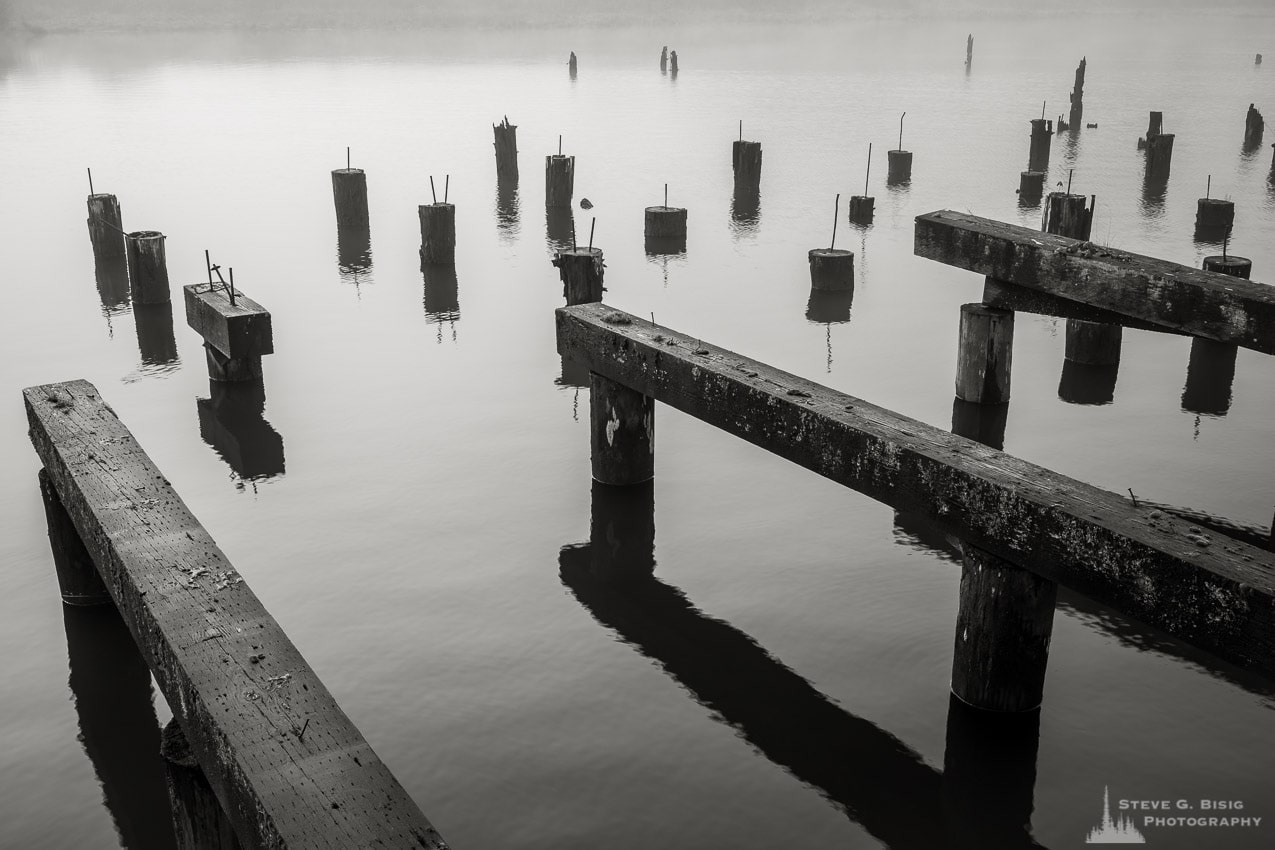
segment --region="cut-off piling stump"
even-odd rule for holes
[[[1195,239],[1205,241],[1215,241],[1227,235],[1234,222],[1235,206],[1232,201],[1210,198],[1200,198],[1197,202],[1197,212],[1195,222]]]
[[[422,244],[420,250],[420,259],[423,264],[446,264],[454,262],[456,234],[455,221],[455,205],[443,201],[418,206]]]
[[[896,150],[887,151],[888,168],[887,183],[891,185],[901,185],[911,181],[913,155],[911,151],[901,150]]]
[[[600,248],[578,247],[572,250],[558,252],[551,262],[559,271],[564,290],[564,297],[568,305],[600,302],[603,298],[604,288],[603,284],[605,265],[603,253]]]
[[[1252,265],[1252,261],[1248,258],[1231,255],[1212,255],[1204,258],[1202,262],[1202,268],[1207,271],[1215,272],[1245,279],[1250,279]]]
[[[810,249],[808,256],[812,289],[822,291],[852,291],[854,287],[854,252],[842,249]]]
[[[210,379],[217,381],[257,380],[262,377],[261,356],[273,353],[271,313],[238,291],[233,304],[225,287],[194,284],[183,287],[187,324],[203,337]]]
[[[1145,174],[1148,179],[1166,180],[1170,175],[1173,147],[1175,135],[1162,133],[1147,139]]]
[[[1035,206],[1041,202],[1046,174],[1042,171],[1027,170],[1020,173],[1019,200],[1020,205],[1027,206]]]
[[[1074,86],[1070,96],[1070,107],[1068,125],[1073,132],[1079,130],[1083,119],[1083,91],[1087,66],[1087,58],[1083,58],[1076,69]]]
[[[1246,116],[1244,139],[1244,148],[1255,148],[1260,145],[1264,132],[1264,119],[1260,112],[1255,108],[1255,104],[1250,104]]]
[[[989,307],[979,303],[961,305],[957,371],[955,392],[958,399],[983,404],[999,404],[1009,401],[1014,317],[1013,311]]]
[[[611,485],[632,485],[650,481],[654,474],[654,399],[595,373],[590,374],[590,419],[592,475],[595,481]]]
[[[509,183],[516,183],[519,176],[517,154],[516,125],[509,124],[507,117],[499,124],[493,125],[495,155],[496,159],[498,181]]]
[[[574,156],[569,156],[559,154],[546,156],[546,207],[570,207],[572,203],[574,184]]]
[[[687,231],[687,210],[683,208],[677,208],[665,206],[652,206],[645,208],[644,221],[644,234],[647,239],[664,240],[686,239]]]
[[[1047,233],[1083,240],[1089,240],[1091,234],[1093,210],[1087,197],[1081,194],[1070,194],[1063,192],[1051,192],[1047,196],[1042,219],[1042,230]]]
[[[87,202],[89,231],[95,257],[100,261],[109,258],[126,256],[125,238],[119,202],[113,194],[100,193],[87,196]]]
[[[871,196],[850,196],[848,208],[848,220],[860,224],[870,224],[874,218],[875,197]]]
[[[362,169],[353,168],[335,169],[331,172],[336,216],[339,225],[352,228],[369,228],[369,221],[366,176]]]
[[[1050,158],[1053,123],[1051,119],[1031,119],[1031,128],[1028,169],[1032,171],[1043,171],[1047,170]]]
[[[127,234],[127,246],[131,293],[134,303],[149,304],[169,303],[171,299],[168,273],[166,265],[165,238],[163,234],[155,231],[138,231]]]
[[[762,159],[762,147],[760,142],[737,140],[733,142],[732,160],[735,190],[738,194],[740,192],[759,193]]]
[[[952,693],[964,702],[981,709],[1005,712],[1022,712],[1037,709],[1041,704],[1058,584],[966,543],[962,545],[963,558],[952,677]]]

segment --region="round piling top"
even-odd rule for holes
[[[888,156],[893,157],[906,155],[911,157],[911,151],[900,149],[894,149],[887,151]]]
[[[558,251],[558,255],[564,257],[587,258],[600,258],[604,255],[600,248],[592,248],[578,246],[574,249]]]
[[[165,238],[161,232],[155,231],[135,231],[127,234],[128,238],[135,241],[144,241],[161,240]]]
[[[1197,208],[1200,210],[1208,209],[1221,210],[1229,208],[1234,209],[1234,202],[1221,199],[1211,198],[1200,198],[1197,202]]]
[[[419,210],[430,209],[449,209],[454,210],[455,205],[449,202],[434,202],[427,204],[422,204],[418,205]]]
[[[660,215],[685,213],[687,209],[665,206],[652,206],[644,208],[646,213]]]
[[[350,167],[352,168],[343,168],[335,169],[331,172],[334,176],[339,175],[343,176],[358,175],[364,174],[363,169]]]
[[[1202,266],[1204,270],[1216,272],[1246,279],[1250,278],[1252,263],[1250,259],[1229,254],[1225,256],[1219,255],[1208,256],[1203,259]]]
[[[874,201],[876,197],[872,196],[865,196],[853,195],[850,197],[850,201],[852,204],[856,203],[860,203],[866,201]]]
[[[546,156],[546,161],[557,162],[573,159],[571,155],[561,154],[552,154]]]
[[[88,201],[97,201],[102,202],[110,200],[115,200],[115,195],[108,193],[93,193],[88,196]]]
[[[854,252],[844,249],[819,248],[808,251],[808,259],[813,262],[817,259],[823,261],[840,261],[848,258],[852,260],[854,256]]]

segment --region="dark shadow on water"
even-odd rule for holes
[[[149,367],[165,367],[179,362],[174,332],[174,323],[171,302],[159,304],[138,304],[133,307],[139,351],[143,365]]]
[[[730,212],[731,221],[730,226],[732,234],[736,239],[747,236],[755,236],[759,229],[760,221],[760,193],[737,187],[732,197]]]
[[[337,243],[338,271],[342,281],[357,286],[373,282],[371,275],[373,262],[370,244],[370,228],[338,222]]]
[[[121,847],[131,850],[156,850],[176,847],[164,770],[160,756],[160,730],[153,702],[151,675],[113,603],[87,607],[63,606],[70,672],[69,684],[79,722],[80,740],[102,786],[103,802],[113,818]]]
[[[808,322],[824,324],[838,324],[850,322],[854,291],[828,291],[811,289],[805,316]]]
[[[575,243],[574,226],[574,217],[572,207],[546,207],[546,233],[547,247],[550,254],[556,254],[557,252],[571,250]]]
[[[1033,788],[1021,781],[1034,776],[1037,741],[1033,728],[994,732],[959,713],[949,717],[949,743],[945,769],[964,784],[949,789],[944,775],[930,767],[908,745],[873,723],[845,711],[739,630],[696,609],[679,590],[655,578],[653,495],[650,484],[634,488],[616,488],[594,483],[589,543],[563,547],[558,557],[562,582],[598,622],[653,661],[721,721],[731,726],[759,753],[814,789],[890,848],[939,848],[1038,847],[1028,834]],[[984,778],[983,745],[996,747],[995,767],[1017,784],[1007,797],[1002,782],[965,782]]]
[[[263,381],[235,382],[210,381],[210,397],[196,400],[201,438],[214,449],[241,481],[255,482],[282,475],[285,471],[284,447],[282,438],[264,418],[265,394]]]
[[[495,212],[498,235],[505,242],[511,242],[516,239],[520,231],[520,204],[518,190],[518,183],[516,179],[511,180],[498,176],[495,204]]]
[[[447,325],[451,330],[452,341],[456,341],[456,324],[460,317],[458,294],[458,282],[455,264],[422,264],[423,289],[423,304],[427,322],[438,326],[437,342],[441,343],[443,339],[443,326]]]
[[[1058,393],[1059,398],[1068,403],[1080,405],[1107,405],[1113,402],[1119,367],[1115,365],[1104,365],[1082,364],[1064,358]]]
[[[1234,345],[1201,338],[1192,338],[1186,381],[1181,398],[1181,407],[1184,411],[1207,416],[1226,416],[1231,404],[1238,348]]]

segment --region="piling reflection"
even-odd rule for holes
[[[1029,835],[1032,785],[1002,797],[1003,785],[968,783],[982,771],[984,728],[962,716],[950,717],[947,768],[961,784],[956,787],[899,739],[869,721],[846,712],[742,632],[697,610],[679,590],[654,578],[653,485],[619,488],[594,483],[589,543],[562,547],[559,558],[561,580],[596,620],[657,664],[718,718],[735,728],[756,751],[814,788],[885,845],[894,848],[1038,847]],[[1010,772],[1017,782],[1035,773],[1036,740],[1019,728],[1014,736],[989,736],[999,768]],[[999,844],[985,843],[993,835]]]
[[[1225,416],[1231,404],[1238,348],[1234,345],[1193,337],[1186,379],[1181,399],[1181,408],[1185,411],[1206,416]]]
[[[168,367],[178,362],[171,302],[152,304],[135,304],[133,310],[140,356],[144,367]]]
[[[520,207],[518,191],[518,182],[516,178],[511,179],[498,174],[495,204],[495,212],[498,234],[501,240],[508,243],[514,241],[520,232]]]
[[[1156,176],[1148,173],[1144,175],[1142,190],[1142,212],[1149,217],[1158,217],[1163,214],[1163,208],[1166,197],[1168,178]]]
[[[135,850],[176,847],[170,815],[169,800],[160,754],[160,731],[154,706],[150,671],[139,654],[132,637],[113,604],[90,607],[63,606],[70,672],[68,681],[79,722],[80,740],[102,787],[104,804],[114,820],[121,847]]]
[[[561,207],[546,207],[546,236],[548,252],[552,255],[562,251],[572,250],[575,245],[575,228],[573,210],[569,205]]]
[[[130,303],[130,289],[126,257],[122,255],[109,256],[95,251],[95,278],[103,315],[109,318],[128,311]]]
[[[264,384],[260,379],[253,381],[210,381],[210,397],[196,399],[201,438],[214,449],[241,481],[255,482],[282,475],[285,470],[283,439],[264,418],[265,398]]]
[[[370,242],[370,228],[360,223],[344,223],[338,219],[337,238],[337,254],[339,275],[342,281],[357,286],[371,281],[370,275],[373,263]]]
[[[954,398],[953,404],[951,432],[960,436],[981,443],[997,450],[1003,450],[1009,404],[980,404]]]
[[[437,342],[442,343],[444,324],[451,328],[452,341],[456,340],[456,324],[460,317],[458,294],[458,280],[455,266],[451,264],[423,264],[422,271],[424,288],[423,293],[423,305],[427,323],[436,324],[438,328]]]
[[[737,186],[733,194],[730,212],[731,222],[730,227],[734,237],[753,236],[758,232],[760,221],[760,193],[747,188]]]
[[[1080,405],[1106,405],[1113,403],[1119,368],[1119,365],[1104,365],[1086,364],[1064,359],[1058,392],[1059,398],[1068,403]]]
[[[806,318],[809,322],[824,324],[837,324],[846,323],[850,321],[854,290],[842,291],[816,290],[812,288],[810,292],[806,313]]]

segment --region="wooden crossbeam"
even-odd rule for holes
[[[367,743],[296,648],[90,382],[79,380],[27,388],[24,395],[32,442],[76,528],[243,845],[251,848],[447,847],[428,820]]]
[[[1275,286],[1208,271],[945,209],[916,217],[914,254],[1002,281],[1174,331],[1236,345],[1269,354],[1275,353]]]
[[[899,510],[920,515],[978,547],[1064,585],[1242,667],[1275,676],[1275,555],[1239,542],[1192,531],[1189,523],[1111,493],[601,304],[587,304],[556,310],[558,351],[604,377],[674,407]]]

